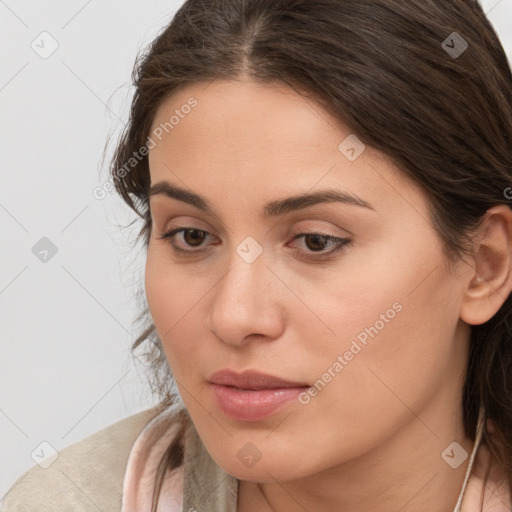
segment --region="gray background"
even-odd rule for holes
[[[123,229],[135,216],[113,192],[100,201],[91,194],[94,188],[106,181],[108,157],[114,145],[111,141],[104,164],[101,157],[108,137],[115,139],[126,116],[131,96],[130,75],[136,52],[153,39],[169,20],[182,1],[0,0],[1,65],[0,70],[1,137],[0,164],[2,184],[0,191],[0,225],[3,251],[0,269],[1,345],[0,370],[0,498],[23,472],[36,463],[30,456],[45,441],[58,450],[116,421],[156,404],[147,386],[144,362],[130,357],[129,348],[136,332],[131,326],[137,312],[136,291],[143,281],[144,255],[141,245],[131,248],[137,229]],[[512,61],[512,0],[484,0],[483,5]],[[52,49],[52,44],[59,47],[47,59],[39,56]],[[49,243],[58,249],[53,256]]]

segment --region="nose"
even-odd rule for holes
[[[260,339],[268,341],[276,339],[282,334],[283,321],[282,303],[278,296],[284,297],[283,285],[268,266],[263,253],[252,263],[245,262],[237,253],[229,260],[230,266],[218,283],[212,290],[213,295],[206,321],[207,327],[224,343],[236,346],[243,346],[251,340]]]

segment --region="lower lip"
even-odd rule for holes
[[[305,390],[308,386],[298,387],[291,387],[255,390],[241,390],[234,387],[209,383],[213,391],[219,408],[228,416],[233,419],[241,421],[256,421],[261,420],[280,410],[298,398],[298,395]]]

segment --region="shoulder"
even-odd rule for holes
[[[17,479],[0,504],[0,512],[56,511],[77,511],[120,510],[122,487],[126,464],[133,444],[148,423],[162,411],[161,406],[155,406],[121,420],[59,451],[56,460],[45,469],[41,466],[35,465]]]

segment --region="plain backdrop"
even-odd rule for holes
[[[127,114],[132,92],[130,76],[136,54],[168,23],[182,1],[146,0],[0,0],[0,34],[1,172],[0,207],[2,258],[0,268],[1,346],[0,369],[0,499],[23,472],[36,463],[31,455],[47,443],[57,451],[123,418],[154,405],[158,398],[151,395],[146,378],[147,366],[130,355],[129,347],[137,332],[132,323],[138,311],[136,294],[143,282],[145,250],[132,244],[139,226],[123,229],[135,216],[113,192],[100,201],[93,196],[93,189],[106,181],[108,157]],[[484,0],[482,4],[512,61],[512,0]],[[102,165],[103,153],[108,136],[112,138]]]

